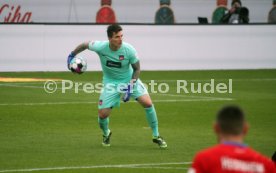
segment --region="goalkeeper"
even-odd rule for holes
[[[100,127],[103,132],[103,139],[102,146],[110,146],[110,138],[112,133],[109,127],[109,117],[113,107],[120,107],[120,97],[123,93],[123,101],[125,102],[129,101],[130,97],[134,98],[136,100],[144,107],[148,123],[152,130],[152,140],[161,148],[166,148],[167,145],[163,138],[159,135],[158,126],[158,121],[155,109],[147,90],[139,78],[140,72],[140,63],[135,49],[130,44],[123,42],[123,34],[122,27],[117,24],[108,25],[107,31],[108,41],[84,42],[75,48],[68,57],[67,63],[68,65],[75,55],[87,49],[88,49],[97,53],[100,59],[103,73],[103,82],[104,86],[101,92],[98,105],[98,122]],[[119,86],[125,86],[123,88]]]

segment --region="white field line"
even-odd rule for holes
[[[213,79],[217,82],[228,81],[230,79],[232,79],[234,81],[275,81],[276,79],[276,78],[260,78],[244,79],[235,79],[233,78],[221,79],[209,78],[211,79],[197,79],[199,80],[195,79],[182,79],[166,80],[153,80],[156,82],[175,82],[176,84],[177,80],[184,80],[190,82],[209,82]],[[141,80],[145,83],[146,82],[150,83],[152,81],[150,80]]]
[[[49,102],[33,103],[0,103],[0,106],[35,106],[39,105],[37,106],[42,105],[59,105],[74,104],[94,104],[99,103],[95,101],[93,102],[94,101],[90,102],[85,102],[79,101],[81,102]]]
[[[0,86],[9,87],[25,88],[29,88],[40,89],[44,89],[44,86],[38,86],[28,85],[24,85],[12,84],[14,83],[10,84],[1,84],[0,82]],[[63,88],[56,88],[61,90]],[[81,90],[80,88],[79,90]]]
[[[170,94],[156,93],[151,93],[149,94],[154,94],[167,96],[174,97],[182,97],[191,98],[206,99],[216,99],[229,100],[233,100],[233,98],[227,98],[217,97],[203,96],[193,96],[178,94]]]
[[[77,102],[51,102],[33,103],[0,103],[0,106],[31,106],[48,105],[58,105],[75,104],[94,104],[98,103],[98,101],[94,101],[88,102],[81,101]],[[201,102],[208,101],[206,102],[213,101],[230,101],[234,99],[228,98],[212,98],[208,99],[207,98],[203,99],[191,99],[173,100],[154,100],[152,101],[157,103],[160,102]],[[135,103],[138,101],[128,101],[131,103]],[[123,103],[122,101],[121,103]]]
[[[176,82],[178,80],[185,80],[191,82],[210,82],[211,78],[209,79],[184,79],[164,80],[153,80],[155,79],[149,80],[142,80],[142,82],[146,83],[150,83],[152,80],[156,82]],[[275,81],[276,79],[276,78],[260,78],[242,79],[236,79],[232,78],[222,79],[216,79],[214,78],[215,81],[226,81],[230,79],[232,79],[234,81]],[[2,84],[42,84],[46,82],[44,81],[40,82],[2,82]],[[92,81],[73,81],[71,82],[86,83],[102,83],[102,81],[96,81],[90,80]],[[62,81],[56,81],[56,83],[62,83]],[[65,79],[63,80],[68,80],[66,79]],[[0,84],[1,86],[1,82]]]
[[[150,167],[146,166],[144,167],[123,167],[126,168],[130,168],[135,169],[133,168],[140,169],[164,169],[179,170],[187,170],[190,168],[180,167],[165,167],[151,166]]]
[[[86,166],[80,166],[64,167],[60,167],[42,168],[38,168],[20,169],[0,170],[0,173],[15,172],[26,172],[41,171],[45,171],[64,170],[71,170],[84,169],[88,169],[107,168],[144,168],[149,169],[153,168],[158,169],[178,169],[182,167],[161,167],[161,165],[183,165],[183,170],[188,168],[184,168],[185,165],[189,165],[192,163],[190,162],[175,162],[171,163],[158,163],[140,164],[130,164],[112,165],[104,165]]]

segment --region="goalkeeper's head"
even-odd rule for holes
[[[112,24],[108,26],[107,29],[107,34],[108,38],[112,38],[114,35],[123,30],[121,26],[118,24]]]
[[[242,142],[244,135],[246,135],[248,129],[248,125],[245,119],[245,115],[243,111],[239,106],[233,105],[228,105],[219,110],[217,114],[216,121],[214,127],[216,133],[218,134],[219,140],[221,143],[221,140],[239,140],[236,142]]]

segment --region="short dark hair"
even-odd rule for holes
[[[114,32],[117,33],[121,31],[122,31],[122,27],[120,25],[116,24],[112,24],[108,26],[107,31],[107,35],[110,39],[112,37]]]
[[[228,105],[226,106],[225,106],[221,109],[218,111],[216,119],[218,125],[222,133],[232,135],[237,135],[242,134],[245,121],[245,115],[243,111],[239,106],[233,105]]]

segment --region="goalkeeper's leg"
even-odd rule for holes
[[[158,120],[154,105],[152,103],[150,96],[147,94],[141,96],[137,99],[140,104],[144,107],[146,114],[146,118],[148,122],[148,123],[152,130],[153,142],[158,144],[160,148],[166,148],[167,146],[166,142],[165,141],[159,134],[158,127]]]
[[[102,90],[101,93],[99,100],[98,107],[98,122],[100,127],[103,132],[103,140],[102,145],[105,146],[110,146],[110,138],[112,133],[111,132],[109,128],[109,116],[113,107],[119,107],[120,105],[120,93],[115,90],[116,88],[116,86],[111,83],[108,86],[108,83],[107,83]],[[112,87],[114,88],[109,88]]]
[[[103,132],[103,140],[102,145],[105,146],[110,146],[110,138],[112,133],[111,132],[108,126],[109,124],[109,116],[111,112],[111,108],[103,108],[105,109],[101,109],[97,112],[99,113],[98,120],[98,122],[100,127]]]

